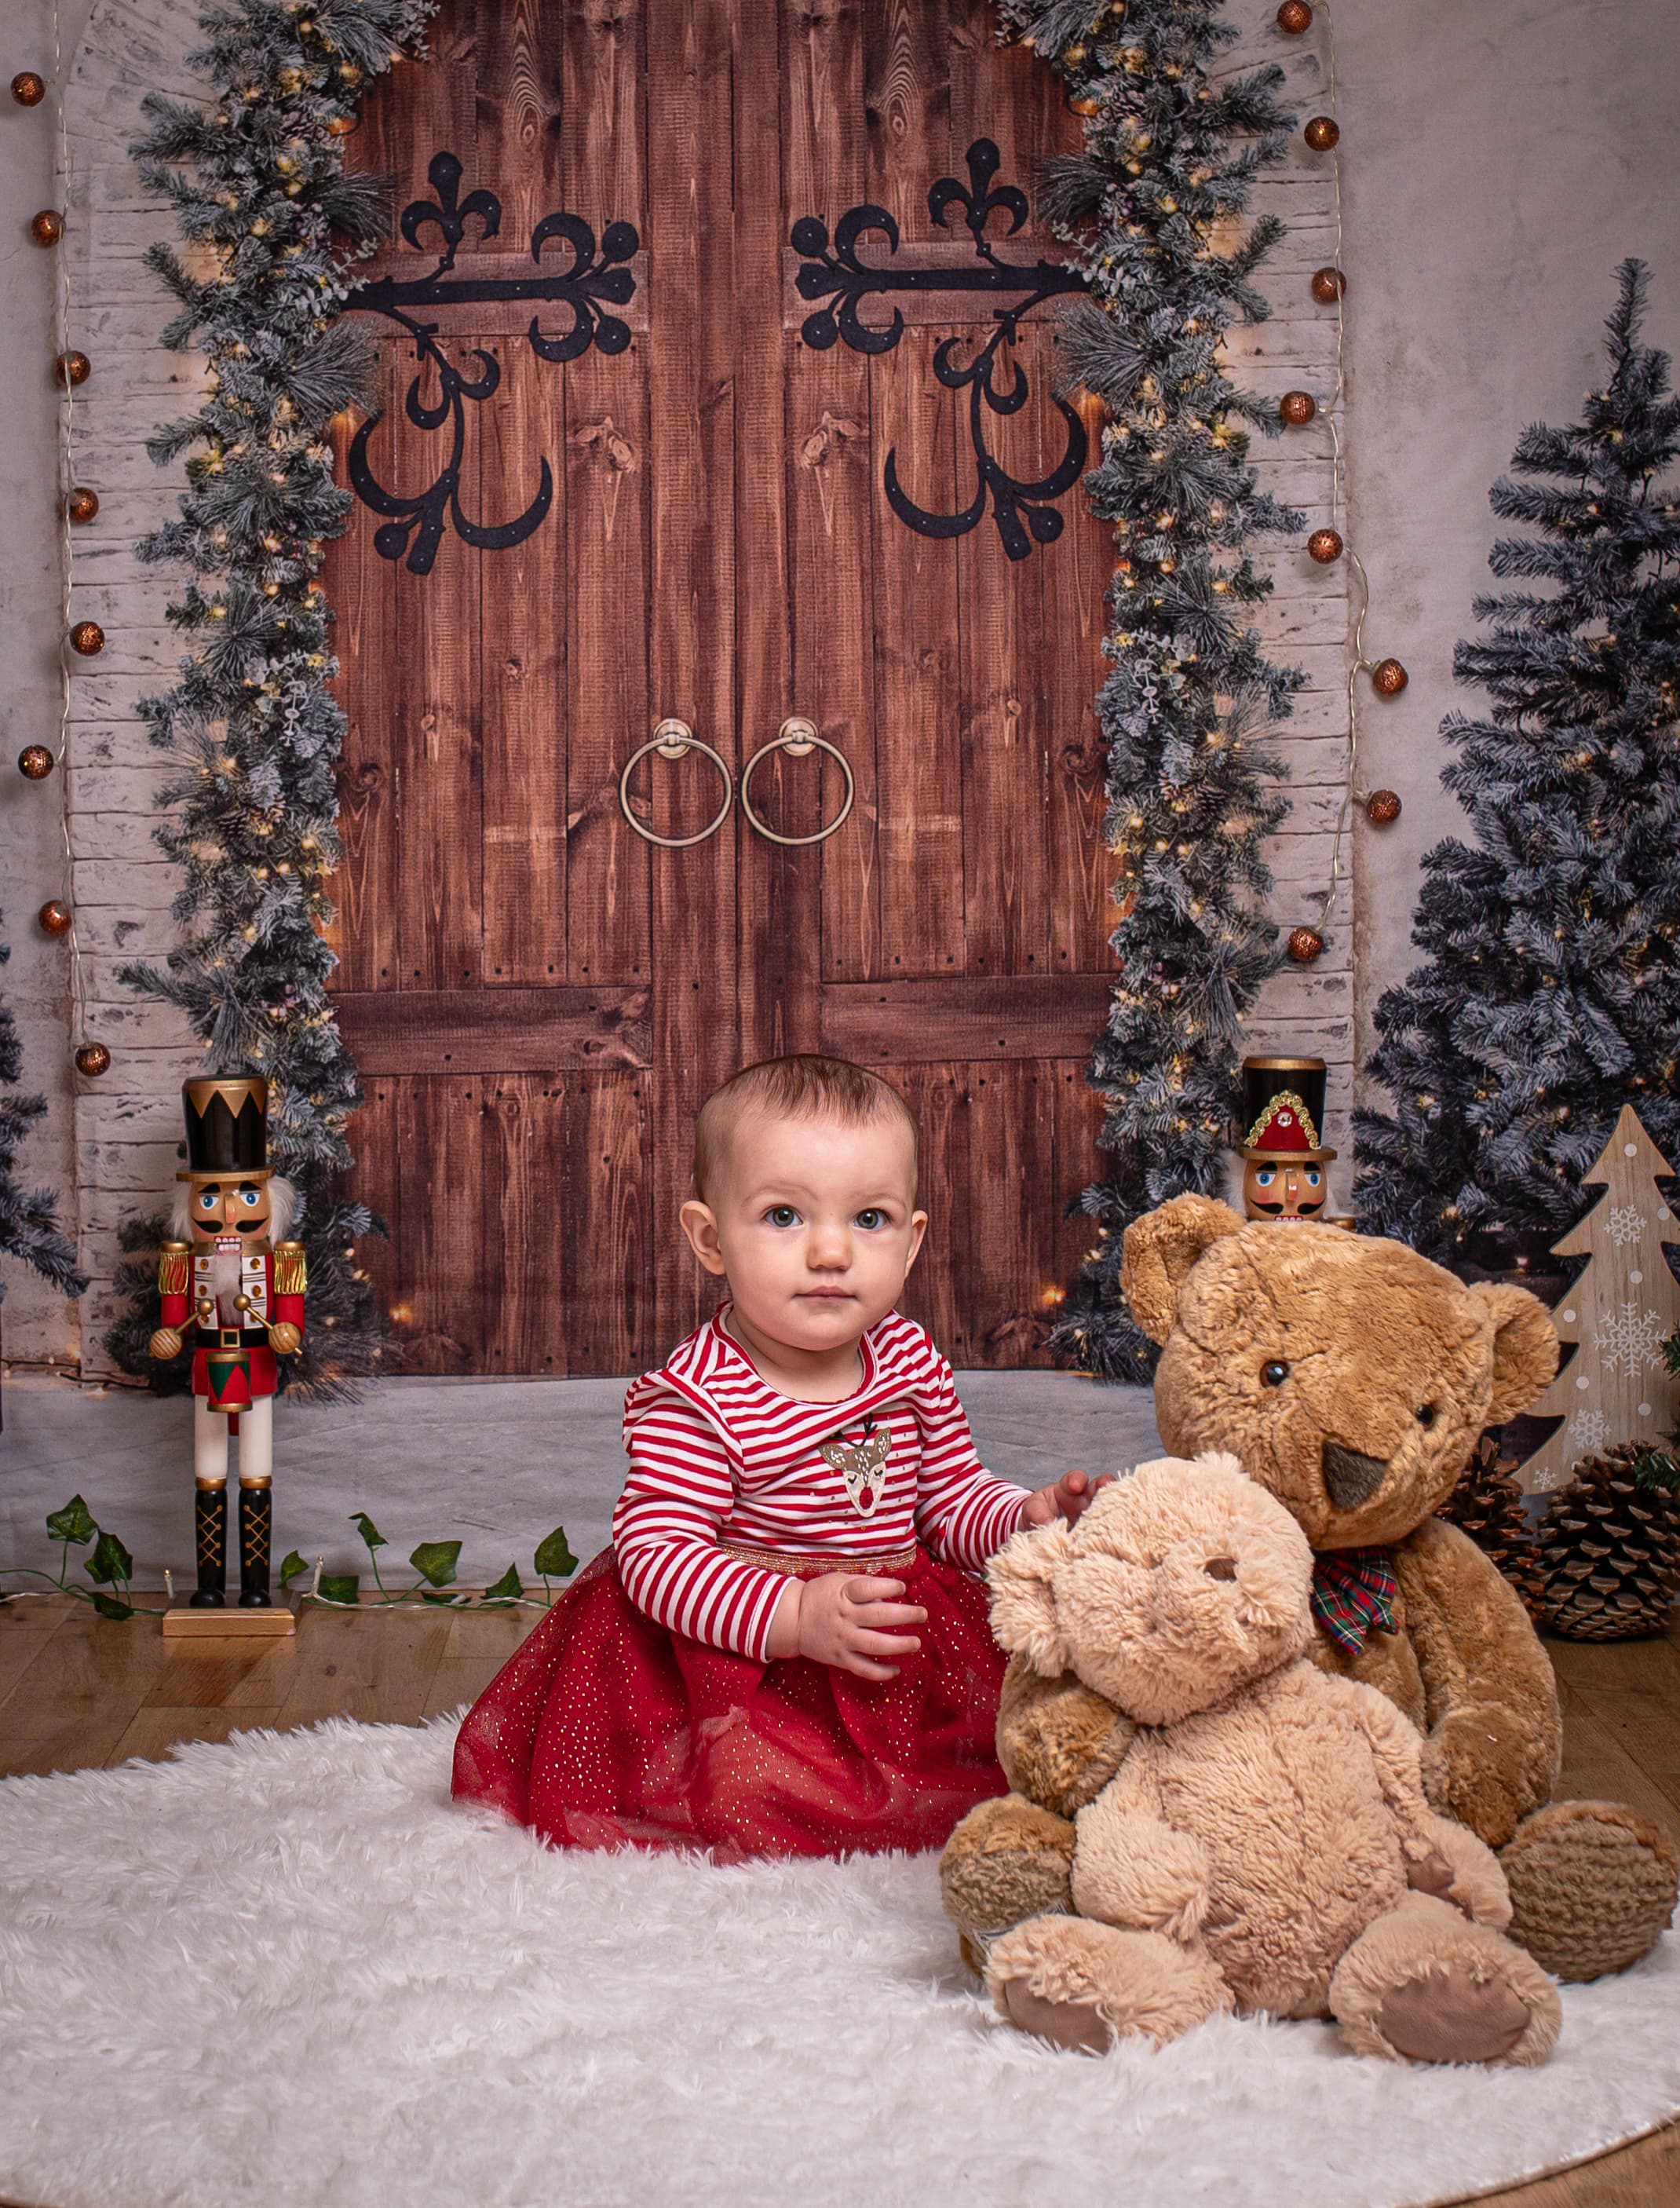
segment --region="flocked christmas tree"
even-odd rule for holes
[[[1486,717],[1449,716],[1442,732],[1459,754],[1443,777],[1468,812],[1476,842],[1447,841],[1428,854],[1413,937],[1429,961],[1379,1000],[1371,1071],[1390,1093],[1391,1111],[1357,1113],[1357,1201],[1365,1228],[1401,1238],[1436,1258],[1497,1264],[1546,1249],[1587,1208],[1581,1181],[1630,1101],[1660,1150],[1680,1155],[1680,485],[1663,481],[1680,449],[1680,404],[1670,392],[1668,356],[1638,343],[1647,279],[1641,264],[1629,261],[1609,327],[1609,375],[1570,427],[1527,429],[1491,497],[1495,513],[1528,532],[1498,540],[1489,561],[1496,576],[1526,585],[1475,601],[1487,634],[1457,648],[1455,673],[1489,692]]]
[[[191,645],[177,686],[140,708],[177,771],[159,795],[173,813],[158,839],[183,873],[174,913],[187,932],[163,969],[136,963],[121,978],[186,1012],[215,1071],[258,1071],[270,1081],[271,1161],[303,1191],[311,1317],[302,1356],[286,1363],[295,1385],[325,1392],[375,1365],[384,1331],[353,1244],[371,1225],[366,1211],[334,1196],[334,1177],[351,1161],[345,1128],[361,1093],[326,987],[335,960],[322,935],[333,915],[324,882],[339,860],[335,773],[345,717],[327,686],[337,671],[318,572],[327,541],[345,532],[351,495],[335,485],[327,423],[365,393],[369,350],[357,326],[337,319],[357,252],[369,251],[387,225],[380,180],[344,172],[342,143],[366,84],[417,43],[431,0],[222,0],[202,16],[208,43],[191,58],[214,96],[210,107],[147,95],[148,135],[133,148],[144,184],[171,202],[193,265],[161,243],[146,259],[181,303],[163,342],[204,353],[209,368],[202,405],[149,441],[159,465],[187,457],[180,515],[141,543],[140,556],[191,571],[168,615]],[[124,1368],[154,1374],[144,1347],[157,1318],[144,1260],[119,1276],[136,1301],[108,1343]],[[124,1243],[143,1251],[159,1222],[132,1222]]]
[[[12,1094],[21,1077],[21,1044],[10,1007],[0,999],[0,1256],[20,1258],[65,1295],[80,1295],[87,1287],[87,1277],[77,1269],[75,1247],[58,1226],[56,1199],[48,1189],[25,1190],[17,1180],[18,1153],[30,1129],[45,1116],[47,1107],[43,1095]],[[0,967],[9,960],[10,946],[0,942]],[[6,1293],[6,1280],[0,1275],[0,1301]]]
[[[1107,838],[1118,858],[1117,984],[1090,1077],[1108,1105],[1100,1140],[1113,1161],[1108,1178],[1082,1198],[1099,1239],[1052,1340],[1074,1362],[1116,1377],[1143,1377],[1150,1352],[1119,1295],[1120,1235],[1129,1221],[1175,1192],[1215,1190],[1222,1181],[1243,1041],[1239,1020],[1279,963],[1262,842],[1287,813],[1264,727],[1287,714],[1303,676],[1267,663],[1248,616],[1269,588],[1244,549],[1257,534],[1299,528],[1301,519],[1257,489],[1245,424],[1277,430],[1277,402],[1241,392],[1223,371],[1221,345],[1233,320],[1261,321],[1269,309],[1251,279],[1282,228],[1269,217],[1233,235],[1259,171],[1282,159],[1293,117],[1280,109],[1275,65],[1216,78],[1212,65],[1237,35],[1215,0],[1053,1],[1004,0],[1005,21],[1058,69],[1086,123],[1084,153],[1051,164],[1044,209],[1089,288],[1060,333],[1067,383],[1098,396],[1107,411],[1100,463],[1084,479],[1094,513],[1113,524],[1118,555],[1105,649],[1113,665],[1096,702],[1107,752]]]

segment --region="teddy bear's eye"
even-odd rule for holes
[[[1278,1387],[1288,1377],[1290,1367],[1287,1362],[1275,1359],[1268,1362],[1263,1366],[1260,1376],[1263,1384],[1268,1387]]]
[[[1420,1425],[1426,1429],[1431,1427],[1437,1417],[1436,1407],[1431,1404],[1426,1404],[1419,1407],[1414,1413]]]
[[[1208,1576],[1216,1581],[1228,1582],[1234,1581],[1237,1575],[1236,1560],[1227,1556],[1216,1556],[1206,1561],[1203,1569]]]

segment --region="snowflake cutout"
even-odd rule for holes
[[[1637,1205],[1613,1206],[1609,1212],[1606,1223],[1610,1239],[1619,1249],[1639,1240],[1644,1224],[1642,1214]]]
[[[1609,1438],[1609,1425],[1605,1414],[1596,1409],[1583,1409],[1575,1413],[1570,1420],[1569,1431],[1571,1442],[1584,1454],[1593,1454],[1603,1449]]]
[[[1615,1316],[1599,1320],[1594,1332],[1594,1346],[1608,1374],[1632,1377],[1643,1371],[1657,1369],[1661,1364],[1660,1347],[1665,1330],[1657,1311],[1641,1309],[1630,1299],[1623,1302]]]

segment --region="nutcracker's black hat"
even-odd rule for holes
[[[1243,1062],[1242,1155],[1245,1159],[1317,1163],[1334,1159],[1338,1153],[1321,1144],[1328,1073],[1323,1059],[1255,1057]]]
[[[267,1175],[267,1083],[260,1077],[217,1077],[190,1080],[183,1084],[183,1094],[188,1151],[187,1176],[259,1178]]]

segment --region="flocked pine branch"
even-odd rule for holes
[[[147,96],[148,134],[132,149],[144,183],[171,204],[191,261],[160,243],[146,257],[180,305],[165,342],[202,351],[209,367],[200,410],[160,428],[148,446],[159,465],[186,459],[180,513],[139,545],[140,557],[188,571],[168,616],[189,646],[175,687],[140,706],[174,771],[159,796],[171,813],[157,839],[182,872],[174,915],[184,933],[163,967],[139,963],[120,969],[125,982],[186,1012],[213,1069],[268,1077],[272,1161],[300,1186],[310,1282],[309,1327],[287,1376],[304,1391],[331,1392],[377,1365],[387,1336],[353,1245],[374,1224],[364,1209],[334,1198],[333,1178],[351,1162],[345,1127],[362,1093],[326,987],[335,961],[323,935],[333,915],[324,885],[340,858],[335,773],[345,721],[331,689],[330,612],[316,576],[328,541],[345,531],[351,496],[334,483],[329,419],[367,394],[370,351],[359,327],[339,319],[357,258],[373,249],[388,220],[380,181],[344,173],[341,135],[369,83],[419,44],[435,0],[217,0],[200,17],[207,43],[188,59],[207,86],[207,104]],[[156,1291],[144,1287],[108,1340],[120,1365],[158,1378],[145,1352]]]
[[[1474,841],[1448,840],[1427,854],[1413,935],[1427,962],[1378,1000],[1372,1071],[1390,1094],[1390,1109],[1356,1113],[1356,1193],[1364,1223],[1443,1260],[1499,1264],[1543,1251],[1588,1208],[1580,1182],[1629,1102],[1665,1155],[1680,1160],[1680,484],[1670,477],[1680,449],[1680,401],[1671,390],[1669,356],[1638,342],[1648,281],[1642,264],[1627,261],[1608,326],[1608,375],[1569,428],[1529,427],[1490,500],[1496,515],[1530,533],[1500,537],[1489,560],[1497,578],[1541,585],[1478,597],[1473,609],[1485,633],[1456,648],[1455,674],[1488,693],[1485,716],[1449,715],[1441,731],[1455,754],[1442,777],[1467,813]]]
[[[0,1255],[20,1258],[64,1295],[81,1296],[88,1282],[77,1265],[75,1247],[58,1225],[57,1198],[50,1189],[25,1190],[16,1179],[17,1155],[29,1131],[45,1116],[47,1107],[42,1095],[0,1094]],[[0,1090],[14,1092],[22,1075],[21,1044],[10,1006],[0,999]],[[0,941],[0,967],[9,960],[10,946]],[[0,1275],[0,1301],[6,1293],[6,1281]]]
[[[1255,537],[1300,528],[1303,519],[1257,489],[1245,424],[1276,430],[1275,403],[1240,390],[1224,372],[1221,345],[1233,322],[1260,321],[1269,310],[1253,276],[1282,227],[1263,217],[1232,237],[1259,172],[1282,159],[1293,119],[1278,105],[1282,71],[1269,66],[1216,81],[1211,64],[1237,33],[1221,19],[1221,0],[1003,1],[1005,25],[1053,62],[1087,119],[1085,152],[1048,165],[1042,207],[1088,284],[1059,333],[1064,387],[1090,392],[1106,408],[1101,459],[1084,481],[1095,513],[1113,525],[1118,554],[1105,649],[1113,665],[1096,702],[1107,752],[1107,838],[1119,860],[1116,989],[1090,1077],[1108,1106],[1100,1140],[1113,1159],[1109,1179],[1083,1193],[1098,1243],[1051,1339],[1077,1364],[1113,1377],[1144,1377],[1150,1356],[1118,1292],[1121,1234],[1130,1221],[1174,1193],[1221,1185],[1244,1042],[1240,1020],[1280,962],[1262,843],[1287,813],[1265,729],[1287,714],[1304,675],[1267,661],[1251,619],[1269,587],[1245,549]]]

